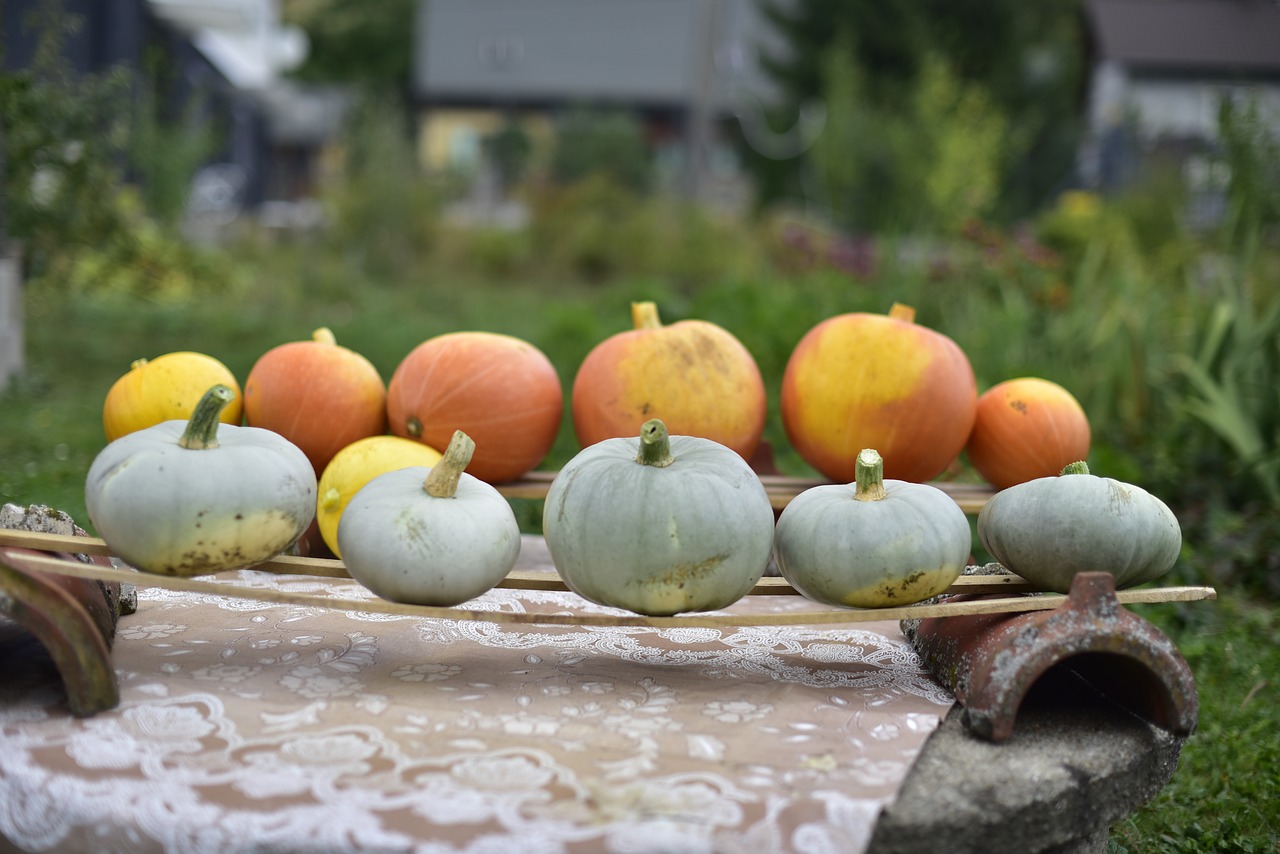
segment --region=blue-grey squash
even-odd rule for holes
[[[109,443],[94,459],[86,477],[85,496],[89,520],[114,554],[138,569],[163,575],[192,576],[251,566],[287,550],[306,530],[316,514],[316,476],[305,454],[285,438],[265,429],[220,423],[221,412],[237,395],[228,387],[218,383],[202,397],[189,421],[169,420],[125,435]]]
[[[358,490],[346,507],[338,524],[337,537],[340,553],[350,575],[374,593],[391,601],[418,605],[451,606],[475,598],[498,584],[515,565],[521,546],[519,526],[509,502],[491,485],[465,472],[476,443],[463,431],[456,430],[442,458],[431,467],[412,466],[378,475]]]
[[[714,440],[691,436],[670,436],[663,421],[654,418],[642,426],[639,438],[609,438],[585,447],[559,471],[549,489],[544,506],[543,531],[552,559],[566,586],[590,601],[653,617],[726,608],[750,591],[764,573],[772,547],[774,519],[771,502],[760,480],[739,454]]]
[[[949,495],[932,485],[883,478],[883,462],[877,450],[865,449],[857,457],[853,484],[827,484],[809,488],[792,499],[779,518],[775,535],[775,559],[782,574],[800,593],[813,600],[838,607],[873,608],[912,604],[945,591],[962,572],[971,550],[972,536],[966,515]]]
[[[1084,462],[1069,464],[1060,475],[1035,479],[1004,489],[993,496],[978,514],[977,529],[980,543],[999,563],[1044,590],[1066,593],[1077,572],[1103,571],[1112,573],[1117,590],[1142,584],[1166,574],[1177,560],[1182,542],[1180,526],[1173,512],[1162,500],[1133,484],[1091,474]]]

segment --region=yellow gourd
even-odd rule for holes
[[[411,439],[389,435],[362,438],[348,445],[336,454],[325,468],[319,481],[316,519],[323,540],[335,556],[341,557],[338,544],[338,526],[343,513],[351,499],[365,485],[376,476],[407,467],[433,467],[441,458],[441,453],[432,447]]]
[[[104,430],[108,443],[128,434],[167,421],[189,419],[206,391],[214,385],[226,385],[234,394],[220,415],[220,422],[237,425],[241,424],[242,400],[240,385],[230,370],[219,360],[198,352],[181,351],[166,354],[153,359],[139,359],[132,363],[131,368],[112,385],[104,401],[103,414]]]

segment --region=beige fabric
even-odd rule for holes
[[[928,676],[894,623],[863,623],[854,628],[651,629],[518,626],[294,607],[141,588],[138,612],[121,620],[114,655],[123,698],[117,709],[81,721],[68,716],[55,681],[23,673],[11,653],[0,671],[0,775],[0,836],[24,850],[270,852],[364,851],[465,852],[855,852],[864,849],[880,807],[895,796],[915,756],[954,700]],[[609,613],[568,593],[495,590],[472,603],[486,610]],[[355,583],[242,572],[238,584],[370,597]],[[737,603],[729,613],[817,608],[798,597],[759,596]],[[528,536],[519,568],[549,567],[543,542]]]

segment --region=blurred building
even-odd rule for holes
[[[572,109],[624,110],[639,118],[666,185],[702,199],[730,198],[746,189],[726,133],[726,123],[735,120],[762,126],[762,104],[772,97],[773,86],[761,66],[758,48],[773,36],[754,0],[611,0],[419,0],[412,93],[419,113],[422,156],[431,168],[485,171],[483,141],[514,119],[536,143],[551,139],[557,117]]]
[[[79,19],[79,25],[65,38],[64,57],[73,74],[99,74],[121,67],[134,74],[135,85],[141,85],[150,67],[160,64],[166,69],[165,112],[175,121],[190,122],[214,134],[214,150],[205,166],[193,177],[192,205],[224,218],[272,199],[296,199],[310,192],[311,163],[317,149],[336,132],[343,103],[334,93],[300,88],[282,77],[306,58],[307,38],[301,30],[281,24],[277,0],[56,0],[4,0],[3,64],[6,71],[30,67],[40,37],[32,28],[50,8]]]
[[[1126,185],[1153,159],[1182,169],[1193,190],[1212,208],[1215,189],[1224,185],[1226,179],[1205,155],[1215,150],[1221,99],[1254,99],[1264,115],[1270,115],[1276,132],[1280,135],[1280,4],[1272,0],[1085,0],[1085,9],[1092,61],[1086,112],[1087,142],[1081,154],[1081,174],[1088,187],[1105,190]],[[1212,217],[1212,210],[1203,210],[1200,215]]]

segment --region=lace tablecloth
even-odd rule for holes
[[[56,677],[39,655],[6,656],[0,686],[0,836],[21,850],[71,852],[512,852],[857,852],[865,848],[880,808],[894,798],[916,755],[954,701],[928,674],[894,622],[863,623],[847,629],[796,627],[655,629],[502,625],[478,621],[396,617],[140,588],[138,611],[120,621],[113,653],[122,695],[118,708],[83,720],[68,715]],[[498,589],[471,603],[486,610],[608,613],[571,593]],[[356,583],[246,572],[232,575],[238,584],[329,593],[341,597],[370,596]],[[817,608],[796,596],[756,596],[738,602],[728,613]],[[529,536],[520,567],[547,566],[545,544]]]

